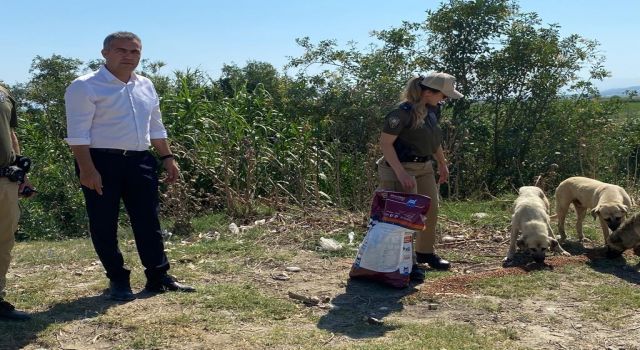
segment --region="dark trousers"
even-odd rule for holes
[[[117,232],[121,198],[129,216],[137,248],[148,281],[156,281],[169,270],[169,263],[164,250],[158,214],[159,210],[157,161],[150,152],[139,153],[134,156],[100,152],[91,149],[91,156],[94,164],[102,179],[102,196],[95,191],[82,186],[89,220],[91,238],[97,254],[105,269],[108,279],[118,281],[128,281],[130,271],[124,268],[124,260],[118,245]],[[80,173],[76,163],[76,173]]]

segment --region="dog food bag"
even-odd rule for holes
[[[353,265],[349,274],[350,278],[360,278],[378,281],[400,289],[409,285],[409,277],[413,263],[413,238],[414,232],[425,228],[424,219],[430,205],[430,197],[422,195],[388,191],[377,191],[374,195],[371,206],[369,229],[360,247]]]

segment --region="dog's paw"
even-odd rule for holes
[[[571,256],[571,255],[570,253],[566,251],[562,251],[561,253],[560,251],[560,255],[565,256]]]
[[[507,257],[505,257],[502,261],[503,268],[504,267],[509,267],[514,265],[514,261],[513,258]]]

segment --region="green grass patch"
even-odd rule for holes
[[[396,328],[388,333],[386,337],[372,340],[364,344],[360,343],[350,344],[338,348],[343,349],[376,350],[398,349],[396,350],[432,349],[436,350],[445,349],[487,350],[502,349],[521,349],[509,339],[508,335],[503,332],[493,332],[489,334],[483,334],[470,324],[456,324],[439,321],[434,323],[422,324],[415,323],[409,324],[398,324]]]
[[[229,317],[245,322],[252,321],[250,322],[269,320],[281,320],[292,316],[297,310],[297,304],[268,295],[260,291],[256,286],[248,284],[236,284],[223,283],[219,284],[211,285],[202,288],[196,293],[181,296],[181,301],[185,303],[197,305],[214,312],[225,311]]]
[[[636,314],[640,307],[640,294],[637,287],[614,278],[610,283],[590,284],[580,286],[578,293],[580,300],[589,300],[589,304],[580,308],[581,313],[588,319],[601,322],[615,328],[623,326],[627,320],[626,315]]]
[[[483,296],[475,298],[468,300],[461,300],[457,302],[462,303],[476,309],[483,310],[491,313],[502,312],[503,308],[499,301],[496,301],[495,298]]]
[[[202,232],[217,231],[223,233],[228,231],[228,226],[232,221],[228,216],[223,213],[215,213],[197,217],[191,220],[192,225],[195,231],[199,233]]]
[[[242,341],[251,347],[248,348],[273,349],[303,349],[314,348],[311,344],[318,344],[315,348],[333,338],[333,336],[327,331],[317,329],[312,326],[291,328],[279,325],[271,329],[259,330],[246,334]]]
[[[503,197],[498,200],[488,201],[442,201],[440,206],[439,215],[453,221],[476,227],[490,229],[502,229],[509,224],[511,216],[511,209],[515,195],[508,195]],[[479,218],[473,215],[477,213],[483,213],[488,214],[484,217]]]
[[[94,260],[97,258],[90,239],[85,238],[83,239],[72,239],[56,241],[32,241],[27,243],[19,242],[14,248],[12,255],[12,264],[20,265],[22,264],[43,266],[46,265],[56,265],[73,263],[76,264]]]

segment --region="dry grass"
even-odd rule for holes
[[[365,233],[365,215],[319,209],[311,215],[295,211],[240,223],[241,233],[233,234],[226,229],[229,221],[222,217],[198,219],[194,224],[198,232],[192,237],[173,237],[167,247],[174,275],[198,288],[197,293],[150,296],[140,293],[135,301],[122,304],[109,301],[101,294],[107,283],[88,239],[51,242],[20,242],[14,250],[15,260],[9,276],[9,300],[33,314],[33,321],[21,324],[0,322],[0,349],[312,349],[324,347],[343,349],[432,349],[483,349],[570,348],[578,338],[587,349],[607,343],[633,349],[640,339],[629,331],[624,338],[615,337],[615,328],[628,330],[639,322],[640,301],[636,300],[640,275],[632,266],[638,259],[627,254],[624,260],[609,261],[599,256],[597,246],[569,244],[565,247],[573,257],[551,257],[543,267],[525,261],[514,268],[502,269],[501,260],[506,250],[506,224],[497,219],[492,222],[464,221],[464,212],[454,219],[441,220],[441,232],[464,233],[460,241],[438,245],[438,251],[455,264],[450,272],[429,271],[427,282],[399,291],[372,283],[348,281],[348,271],[355,255],[355,246],[348,246],[348,233],[354,231],[358,243]],[[132,271],[134,292],[139,292],[144,284],[144,278],[133,243],[123,231],[122,250]],[[320,236],[335,238],[347,247],[341,252],[324,252],[317,249]],[[289,297],[293,294],[319,298],[320,303],[310,305]],[[500,218],[504,215],[498,204],[489,217]],[[301,272],[286,272],[288,266],[300,266]],[[273,278],[285,272],[289,277],[288,281]],[[382,320],[382,324],[368,322],[370,317]],[[544,333],[550,326],[558,337]]]

